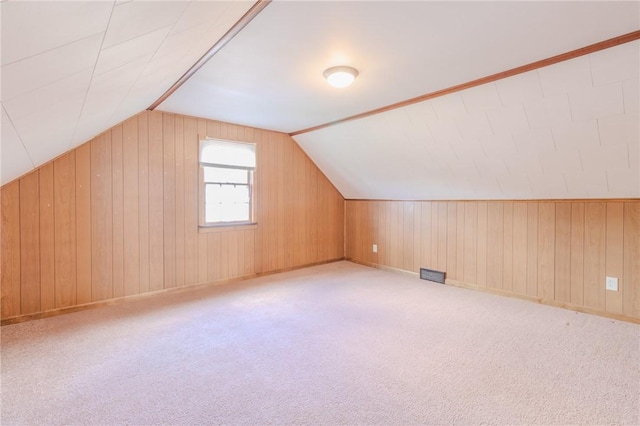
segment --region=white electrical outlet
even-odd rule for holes
[[[606,280],[606,290],[614,291],[618,291],[618,278],[614,277],[608,277],[607,275]]]
[[[378,248],[377,244],[373,244],[372,249],[373,253],[377,253],[378,252]]]

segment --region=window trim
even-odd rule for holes
[[[199,180],[198,186],[199,210],[198,227],[201,232],[212,232],[236,229],[253,229],[257,227],[256,215],[255,176],[257,168],[257,144],[251,142],[237,141],[218,138],[204,137],[199,136],[198,156]],[[205,167],[211,167],[232,169],[239,170],[247,170],[249,182],[247,185],[249,190],[249,220],[245,221],[205,222],[206,206],[206,184],[204,174]],[[204,162],[200,161],[203,144],[209,141],[218,141],[227,143],[246,144],[254,145],[255,149],[256,167],[237,166]]]

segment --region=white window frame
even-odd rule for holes
[[[198,158],[199,168],[199,228],[219,228],[256,225],[255,215],[256,213],[255,202],[256,198],[255,193],[255,177],[257,165],[257,145],[253,143],[223,139],[206,137],[199,137],[199,144]],[[205,182],[205,167],[209,167],[224,168],[238,170],[246,170],[248,174],[249,206],[249,219],[242,221],[228,221],[206,222],[206,188],[207,184],[228,184],[230,183]],[[236,144],[242,144],[253,145],[256,158],[256,167],[249,167],[238,165],[210,163],[201,161],[202,151],[204,146],[213,141]]]

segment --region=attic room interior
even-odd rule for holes
[[[1,11],[0,318],[0,423],[13,424],[640,424],[640,1],[285,1],[113,0],[45,1],[1,0]]]

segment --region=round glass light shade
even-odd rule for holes
[[[358,74],[358,72],[355,68],[347,66],[337,66],[328,69],[324,71],[323,75],[327,80],[329,84],[333,86],[338,88],[342,88],[350,85],[355,79]]]

